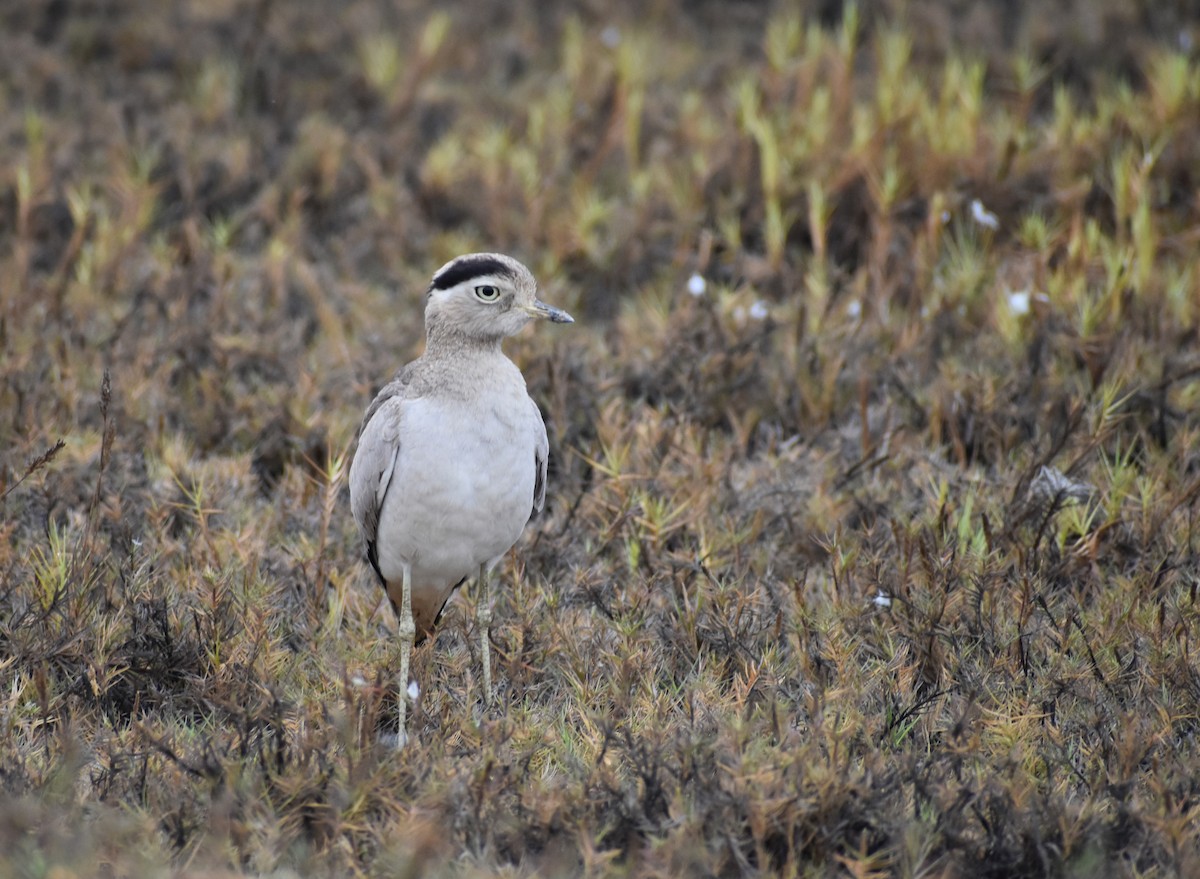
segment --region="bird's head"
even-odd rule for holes
[[[456,257],[434,274],[427,294],[426,323],[429,334],[457,335],[482,341],[495,341],[517,333],[532,320],[544,319],[559,323],[573,323],[573,318],[566,312],[537,299],[537,284],[531,272],[522,263],[505,255],[492,253],[476,253]]]

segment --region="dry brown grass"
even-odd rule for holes
[[[1060,20],[1019,4],[811,3],[800,15],[758,4],[673,3],[549,12],[534,2],[430,12],[417,3],[139,3],[28,2],[0,15],[0,875],[890,876],[1191,876],[1200,873],[1197,552],[1200,413],[1200,26],[1181,6],[1077,2]],[[361,562],[342,480],[358,419],[375,386],[420,347],[420,289],[450,255],[487,247],[521,256],[580,322],[563,334],[529,334],[511,347],[547,417],[552,447],[550,507],[505,567],[494,627],[500,707],[481,712],[471,594],[455,600],[435,644],[414,654],[422,691],[410,747],[394,752],[394,619]]]

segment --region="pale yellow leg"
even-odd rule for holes
[[[398,748],[406,744],[407,736],[406,723],[411,653],[415,638],[415,625],[412,613],[411,600],[411,566],[404,563],[402,578],[402,596],[398,631],[400,640],[401,656],[401,663],[397,704],[398,718]]]
[[[480,645],[483,670],[484,694],[484,704],[487,706],[491,704],[493,696],[490,656],[490,625],[492,621],[492,610],[490,600],[490,579],[491,573],[489,567],[486,563],[480,566],[479,583],[479,588],[476,611],[477,615],[477,624],[480,630]]]

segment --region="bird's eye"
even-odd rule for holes
[[[497,287],[492,285],[479,285],[474,288],[475,295],[480,300],[486,302],[491,302],[495,301],[499,298],[500,293]]]

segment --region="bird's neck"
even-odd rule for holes
[[[425,357],[436,357],[447,355],[460,357],[464,354],[501,354],[501,337],[484,337],[465,333],[453,327],[444,326],[435,321],[427,323]]]

